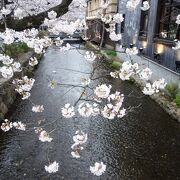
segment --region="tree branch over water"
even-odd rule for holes
[[[47,18],[48,16],[48,12],[53,11],[55,11],[57,13],[57,17],[59,17],[63,15],[68,12],[68,8],[72,1],[73,0],[62,0],[62,3],[55,7],[51,8],[48,10],[38,14],[38,15],[29,16],[19,20],[20,19],[14,19],[11,15],[13,14],[11,14],[6,17],[6,21],[8,28],[14,29],[17,30],[23,30],[29,28],[35,27],[39,27],[43,22],[46,16]],[[3,30],[4,30],[4,24],[0,24],[0,29]]]

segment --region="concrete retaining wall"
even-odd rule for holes
[[[152,69],[154,75],[152,76],[151,81],[153,81],[157,80],[161,78],[165,78],[166,82],[169,83],[173,82],[174,83],[178,83],[180,88],[180,75],[158,64],[150,60],[136,55],[132,57],[133,61],[138,63],[139,64],[141,69],[147,67],[151,68],[151,71]],[[153,96],[149,96],[149,97],[158,103],[168,114],[179,122],[180,122],[180,108],[178,108],[174,102],[169,101],[169,99],[167,99],[163,92],[152,95]],[[121,62],[126,61],[130,61],[131,59],[124,53],[119,53],[117,52],[117,56],[119,57],[112,58],[116,61],[120,61]],[[133,76],[134,80],[135,80],[137,85],[138,85],[142,90],[146,83],[137,76]],[[93,49],[97,49],[97,46],[92,44],[93,43],[87,43],[87,46],[93,48]],[[102,50],[101,54],[109,61],[112,61],[111,57],[110,59]],[[117,51],[120,51],[122,52],[122,49],[120,49],[116,48]]]
[[[6,114],[11,106],[14,102],[17,96],[17,92],[15,92],[14,87],[12,85],[12,79],[8,80],[4,79],[5,78],[0,78],[0,119],[3,119]],[[14,77],[19,78],[26,75],[32,75],[33,69],[35,68],[28,66],[28,64],[30,57],[35,56],[39,59],[41,58],[39,57],[38,57],[31,51],[32,52],[25,53],[19,56],[18,61],[19,62],[21,63],[22,67],[23,67],[22,72],[18,73],[18,72],[14,74]]]
[[[150,79],[152,82],[161,78],[164,78],[168,84],[174,83],[178,83],[180,89],[180,74],[177,73],[157,63],[149,59],[142,56],[134,55],[132,57],[133,62],[137,62],[142,70],[143,68],[148,67],[149,67],[153,73],[152,78]],[[117,53],[119,58],[123,61],[130,61],[130,58],[124,53]],[[120,51],[121,50],[117,47],[116,46],[116,50]]]
[[[179,86],[180,89],[180,74],[177,73],[172,71],[171,70],[164,67],[153,61],[142,56],[135,55],[130,57],[126,56],[128,55],[124,53],[117,53],[118,55],[119,61],[131,61],[135,62],[139,64],[140,69],[145,69],[143,68],[149,67],[153,73],[153,74],[150,80],[152,82],[161,78],[164,78],[167,83],[169,84],[173,83],[177,83]],[[164,95],[163,91],[162,93],[155,94],[149,97],[151,98],[159,104],[165,111],[179,122],[180,122],[180,108],[178,108],[174,102],[172,102],[164,96]],[[142,89],[145,86],[144,81],[140,80],[137,76],[134,76],[135,81],[139,84]],[[121,50],[117,48],[116,50]]]

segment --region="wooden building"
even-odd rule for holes
[[[146,11],[142,11],[140,8],[145,0],[141,0],[139,5],[135,11],[128,11],[126,7],[127,0],[118,0],[118,12],[123,14],[125,21],[118,26],[118,32],[122,33],[122,40],[121,44],[128,47],[132,44],[136,45],[138,48],[142,48],[142,54],[147,57],[174,71],[178,71],[179,66],[180,62],[180,50],[175,51],[171,48],[175,45],[174,39],[180,40],[180,27],[175,23],[177,15],[180,14],[180,0],[148,0],[150,5],[150,9]]]
[[[100,44],[102,37],[102,31],[101,10],[102,10],[101,6],[101,2],[105,2],[105,4],[107,0],[88,0],[87,2],[87,6],[86,21],[89,29],[87,31],[87,37],[92,41],[98,44]],[[109,2],[109,4],[105,12],[105,15],[113,15],[117,13],[117,0],[108,0]],[[113,44],[109,37],[109,33],[105,31],[104,38],[103,36],[104,41],[103,44],[110,45],[112,46]],[[109,27],[107,26],[106,26],[107,28]]]

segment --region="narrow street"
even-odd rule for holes
[[[86,61],[81,53],[86,53],[82,51],[72,50],[64,54],[57,48],[51,47],[47,51],[35,73],[35,77],[36,81],[31,93],[30,101],[17,100],[8,118],[12,121],[21,121],[27,125],[27,132],[12,130],[6,134],[1,131],[0,146],[0,180],[20,180],[24,179],[31,180],[42,180],[47,179],[56,180],[92,180],[96,179],[119,180],[157,180],[171,180],[180,179],[180,125],[165,112],[153,101],[148,97],[143,96],[140,89],[133,84],[110,78],[104,78],[92,83],[92,88],[98,83],[112,84],[114,91],[118,90],[125,95],[125,107],[142,105],[140,107],[129,113],[122,119],[109,120],[99,116],[87,118],[77,117],[69,119],[63,118],[61,114],[61,108],[67,103],[75,104],[84,89],[77,87],[74,88],[70,87],[57,85],[54,90],[47,86],[49,81],[53,79],[59,83],[74,84],[81,84],[83,78],[87,78],[93,69],[92,64]],[[86,142],[80,159],[74,159],[71,155],[71,146],[73,143],[73,136],[79,128],[88,134],[88,141]],[[38,136],[34,133],[34,127],[43,126],[53,139],[52,143],[44,143],[38,140]],[[95,176],[90,172],[89,167],[97,161],[103,161],[107,166],[106,172],[100,177]],[[59,162],[59,171],[54,174],[49,174],[43,169],[49,160]],[[32,103],[44,105],[45,111],[37,114],[32,111]],[[110,69],[105,65],[96,71],[96,76],[100,76],[109,73]]]

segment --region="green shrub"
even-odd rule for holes
[[[43,37],[48,36],[48,32],[46,31],[39,31],[38,36],[40,38],[45,38]]]
[[[117,52],[113,50],[107,50],[106,53],[107,55],[115,57],[116,55],[117,57]]]
[[[19,54],[28,52],[30,49],[27,45],[26,43],[22,42],[15,42],[9,45],[3,45],[4,53],[9,56],[13,58],[17,57]]]
[[[175,100],[174,101],[179,109],[180,107],[180,94],[177,94]]]
[[[179,88],[177,83],[171,83],[173,84],[168,84],[166,87],[167,93],[172,100],[173,100],[177,97],[176,96],[179,92]]]
[[[133,77],[129,77],[131,78],[127,81],[131,84],[134,84],[136,82],[134,78]]]
[[[113,61],[111,65],[112,68],[119,70],[121,65],[121,63],[117,61]]]

